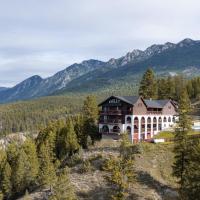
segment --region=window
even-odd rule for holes
[[[131,123],[131,117],[127,117],[127,123]]]

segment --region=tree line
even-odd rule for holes
[[[191,101],[192,99],[198,100],[200,97],[200,77],[195,77],[191,79],[187,79],[181,75],[171,76],[163,78],[157,78],[154,72],[150,67],[144,74],[140,83],[138,94],[147,99],[153,98],[151,99],[172,99],[178,101],[180,98],[181,93],[182,89],[186,90]]]

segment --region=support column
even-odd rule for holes
[[[131,124],[131,135],[132,139],[131,143],[133,144],[134,140],[134,116],[132,116],[132,117],[131,121],[132,119]]]
[[[140,142],[141,138],[141,117],[138,117],[138,127],[139,125],[138,130],[138,139]]]
[[[161,115],[161,132],[163,129],[164,125],[163,121],[164,121],[163,117]]]
[[[158,134],[159,126],[158,128],[159,124],[159,117],[156,117],[156,123],[157,121],[156,130]]]
[[[145,139],[147,139],[147,117],[145,117]]]
[[[151,139],[153,136],[153,131],[154,133],[153,126],[153,117],[151,117]]]

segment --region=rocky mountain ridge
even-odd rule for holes
[[[138,81],[140,76],[148,67],[152,67],[158,74],[173,74],[182,73],[186,75],[191,76],[200,74],[200,42],[198,39],[197,41],[187,38],[176,44],[168,42],[162,45],[153,45],[149,47],[144,51],[136,49],[117,59],[113,58],[106,62],[90,59],[78,64],[76,63],[48,78],[44,79],[39,76],[33,76],[25,80],[10,89],[0,88],[0,103],[15,101],[19,100],[30,99],[53,94],[64,94],[68,92],[85,91],[94,91],[103,87],[106,87],[120,81]]]

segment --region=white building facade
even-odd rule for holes
[[[155,135],[161,131],[166,130],[174,126],[177,119],[177,106],[174,101],[168,100],[146,100],[140,97],[131,96],[125,96],[121,97],[117,96],[111,96],[103,102],[98,105],[102,107],[100,113],[99,128],[99,132],[103,134],[110,135],[114,135],[118,134],[118,135],[122,133],[127,132],[132,142],[137,142],[146,140],[150,140]]]

